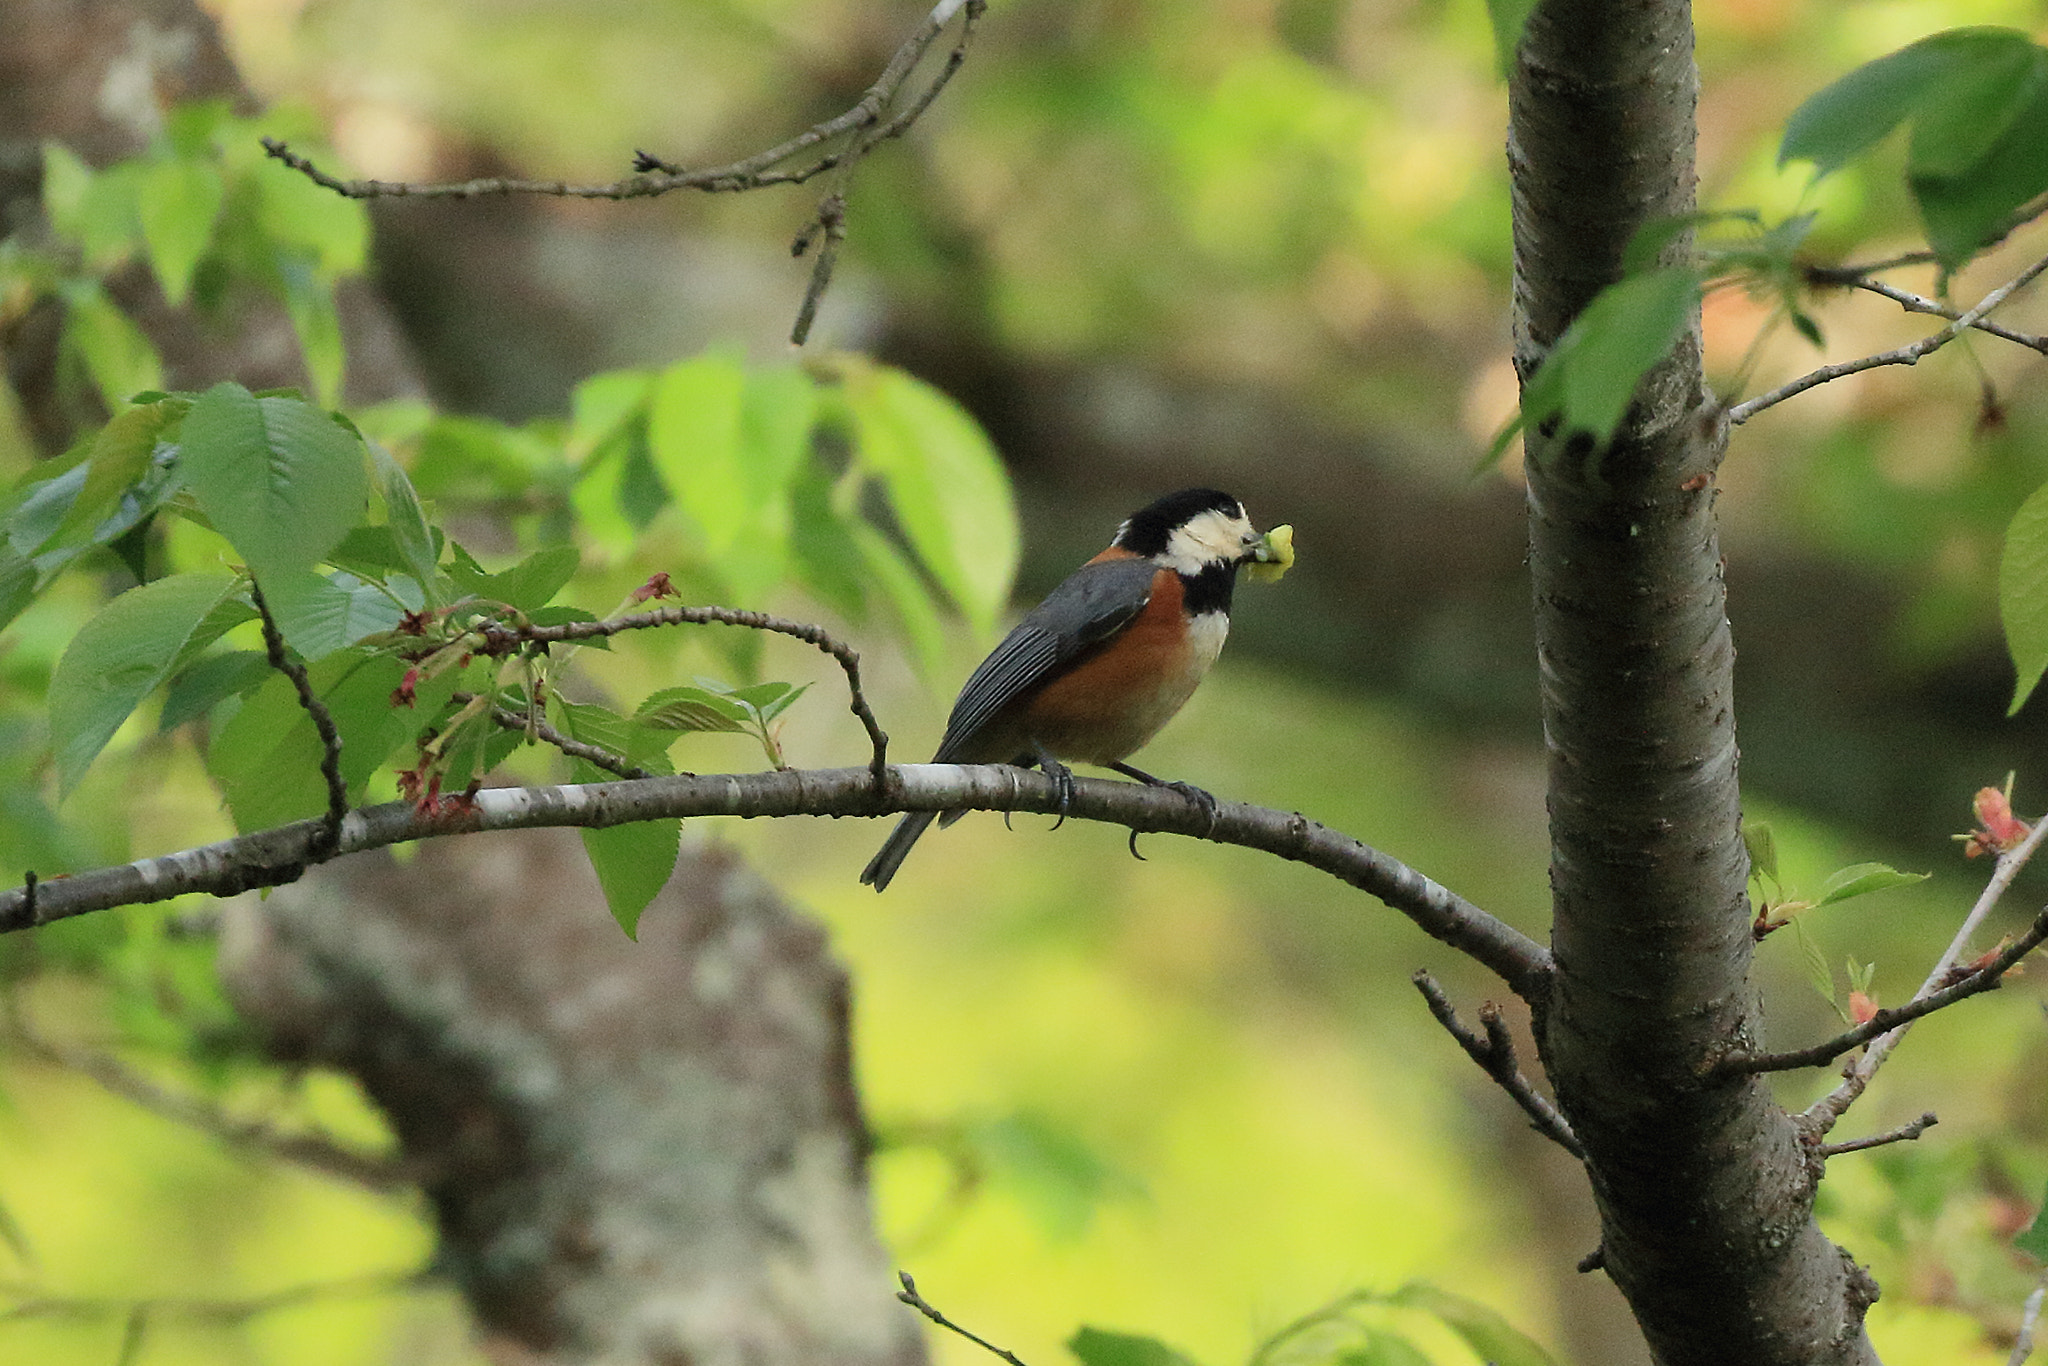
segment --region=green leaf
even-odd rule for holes
[[[159,731],[168,731],[204,715],[226,698],[249,691],[261,685],[270,673],[269,661],[261,651],[230,651],[204,657],[176,676],[167,687],[159,721]]]
[[[844,390],[852,416],[858,459],[882,477],[901,525],[917,555],[979,633],[990,635],[1007,600],[1019,555],[1019,531],[1007,476],[987,436],[965,411],[938,390],[900,371],[864,366],[847,373]]]
[[[81,242],[85,233],[84,215],[95,172],[64,144],[52,141],[44,143],[43,154],[42,200],[52,226],[60,236],[74,242]]]
[[[672,818],[581,831],[583,842],[612,914],[629,938],[636,938],[640,915],[672,876],[680,847],[681,822]],[[573,765],[575,782],[584,783],[616,780],[614,776],[579,760]]]
[[[265,237],[273,242],[305,248],[313,254],[319,271],[328,277],[360,272],[366,264],[369,235],[368,213],[363,203],[334,194],[280,163],[265,157],[255,170],[258,226]]]
[[[2048,485],[2041,486],[2022,505],[2007,528],[1999,569],[1999,610],[2009,652],[2017,673],[2015,692],[2008,714],[2015,714],[2023,706],[2048,668]]]
[[[1953,62],[1945,78],[1926,87],[1913,114],[1914,125],[1908,160],[1909,175],[1946,178],[1968,175],[1976,169],[2034,96],[2043,81],[2045,53],[2017,30],[1990,29],[1970,32],[1967,58]],[[2030,137],[2040,136],[2039,126],[2026,130]]]
[[[176,415],[178,404],[153,403],[123,409],[115,414],[94,438],[83,487],[50,539],[65,542],[95,530],[115,512],[123,494],[141,482],[150,469],[159,436]]]
[[[383,588],[343,572],[330,577],[310,571],[275,575],[264,583],[265,596],[285,641],[306,660],[317,660],[373,634],[393,629],[405,610]]]
[[[577,384],[572,396],[570,428],[565,443],[570,458],[580,464],[621,433],[645,409],[655,377],[652,371],[634,369],[605,372],[587,378]]]
[[[313,387],[314,395],[321,407],[335,407],[341,400],[346,358],[336,300],[331,286],[319,278],[309,259],[297,253],[279,252],[275,264],[280,293],[300,347],[302,360]]]
[[[543,548],[511,567],[489,577],[488,588],[482,595],[529,613],[548,605],[574,575],[580,564],[580,555],[574,545],[557,545]]]
[[[6,541],[0,539],[0,627],[6,626],[34,600],[38,581],[35,565]]]
[[[142,170],[137,201],[141,231],[150,261],[168,303],[181,307],[189,296],[193,273],[208,249],[224,198],[224,187],[218,169],[202,161],[180,159],[155,162]]]
[[[771,681],[736,689],[729,695],[755,710],[763,726],[771,723],[805,693],[811,685],[807,683],[799,685]]]
[[[48,720],[61,792],[69,794],[92,761],[143,699],[161,683],[188,639],[233,586],[232,580],[220,574],[174,575],[131,590],[113,599],[82,627],[66,649],[51,676]]]
[[[866,612],[864,557],[847,524],[832,504],[833,486],[825,473],[812,465],[800,470],[792,486],[792,524],[791,547],[797,577],[820,601],[855,623],[864,620]]]
[[[121,162],[96,173],[71,154],[46,143],[45,174],[55,174],[54,197],[49,200],[53,224],[60,234],[78,246],[88,268],[105,274],[126,260],[140,242],[141,229],[137,199],[142,166],[139,162]]]
[[[1195,1366],[1193,1360],[1157,1339],[1146,1336],[1118,1333],[1083,1325],[1067,1343],[1068,1350],[1085,1366]]]
[[[2039,1262],[2048,1263],[2048,1194],[2044,1194],[2043,1205],[2027,1228],[2014,1238],[2014,1247]]]
[[[1800,948],[1803,963],[1810,982],[1821,996],[1840,1015],[1847,1016],[1842,1007],[1833,973],[1823,950],[1807,929],[1803,920],[1795,917],[1790,921]]]
[[[377,483],[386,509],[386,528],[404,566],[421,585],[428,603],[438,606],[443,601],[442,576],[437,572],[438,543],[418,496],[406,472],[386,448],[377,442],[367,442]]]
[[[234,383],[222,382],[197,400],[183,422],[181,458],[183,476],[215,528],[227,537],[261,580],[306,569],[321,560],[364,515],[366,498],[364,455],[359,437],[302,400],[276,396],[258,398]]]
[[[2004,132],[1969,169],[1949,177],[1915,172],[1908,178],[1931,246],[1944,267],[1952,271],[2010,228],[2019,210],[2048,188],[2048,138],[2041,134],[2048,121],[2048,54],[2036,50],[2036,68],[2028,85],[2019,93],[2020,107],[2007,118]]]
[[[747,707],[727,696],[699,687],[680,686],[660,690],[648,696],[635,711],[634,721],[641,725],[661,730],[695,732],[742,733],[749,729],[750,715]]]
[[[1816,908],[1860,896],[1926,881],[1932,874],[1903,872],[1881,863],[1866,862],[1839,869],[1827,879],[1811,904]]]
[[[1778,859],[1773,829],[1767,822],[1744,819],[1741,824],[1741,834],[1751,865],[1751,878],[1767,880],[1775,884],[1779,882]]]
[[[1334,1366],[1433,1366],[1432,1359],[1412,1342],[1396,1333],[1366,1329],[1364,1344],[1343,1352],[1334,1359]]]
[[[1610,442],[1623,421],[1642,377],[1666,356],[1695,316],[1700,300],[1700,278],[1690,269],[1668,268],[1624,279],[1602,291],[1573,322],[1556,350],[1563,352],[1560,380],[1561,415],[1567,431],[1587,431],[1601,447]]]
[[[859,522],[846,527],[849,535],[863,557],[871,583],[879,587],[895,609],[910,644],[920,675],[929,683],[944,675],[948,661],[945,631],[936,606],[924,582],[889,540],[873,527]]]
[[[1979,35],[2000,30],[1958,30],[1931,36],[1853,70],[1804,101],[1788,120],[1777,158],[1781,166],[1792,160],[1811,160],[1822,176],[1840,168],[1880,141],[1916,111],[1932,91],[1951,78],[1983,44]]]
[[[1487,0],[1488,13],[1494,37],[1497,70],[1504,78],[1512,71],[1529,15],[1534,11],[1536,0]]]
[[[755,507],[766,510],[786,510],[789,488],[811,453],[813,427],[820,409],[816,384],[806,372],[796,366],[781,366],[748,374],[740,429],[744,468]],[[786,523],[786,515],[774,520]]]
[[[1424,1282],[1411,1282],[1389,1298],[1391,1303],[1428,1312],[1444,1323],[1482,1359],[1496,1366],[1554,1366],[1551,1357],[1540,1345],[1508,1323],[1500,1314],[1483,1304]]]
[[[61,292],[66,304],[63,344],[80,359],[109,408],[119,408],[134,394],[163,387],[161,362],[151,341],[91,280],[68,281]]]
[[[754,518],[753,487],[742,458],[742,420],[747,375],[736,356],[713,351],[669,367],[655,382],[649,421],[650,451],[656,468],[670,494],[702,531],[707,553],[715,559],[725,557]]]

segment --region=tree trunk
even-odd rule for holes
[[[1556,978],[1539,1033],[1557,1096],[1582,1142],[1603,1228],[1603,1265],[1631,1304],[1656,1358],[1666,1366],[1874,1361],[1861,1321],[1877,1287],[1812,1221],[1819,1162],[1759,1078],[1703,1085],[1701,1067],[1721,1049],[1760,1035],[1740,816],[1729,635],[1711,482],[1727,433],[1703,381],[1697,325],[1646,379],[1621,434],[1605,451],[1553,431],[1528,433],[1526,461],[1540,688],[1548,753]],[[1571,320],[1621,269],[1622,251],[1644,222],[1693,210],[1695,73],[1689,6],[1677,1],[1547,0],[1535,9],[1511,78],[1510,162],[1514,181],[1517,363],[1525,381]]]
[[[793,913],[730,852],[685,853],[674,879],[643,915],[636,944],[611,921],[577,838],[563,830],[432,841],[404,868],[382,855],[345,860],[259,902],[237,901],[223,941],[223,972],[234,999],[284,1061],[335,1066],[356,1076],[396,1129],[406,1170],[418,1175],[440,1234],[436,1263],[474,1307],[494,1359],[529,1366],[810,1366],[923,1366],[917,1318],[893,1299],[888,1263],[870,1228],[865,1136],[849,1060],[846,978],[817,927]]]

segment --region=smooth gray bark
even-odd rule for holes
[[[1583,1145],[1602,1222],[1604,1267],[1628,1300],[1657,1359],[1667,1366],[1873,1362],[1861,1321],[1877,1287],[1812,1221],[1812,1198],[1820,1163],[1757,1078],[1702,1084],[1704,1061],[1759,1032],[1738,790],[1732,660],[1711,480],[1727,435],[1702,377],[1697,324],[1645,382],[1620,436],[1606,451],[1537,431],[1527,437],[1530,543],[1552,836],[1554,980],[1538,1035],[1559,1100]],[[1692,211],[1696,82],[1689,6],[1679,1],[1548,0],[1535,10],[1511,79],[1510,160],[1514,179],[1517,362],[1525,379],[1586,302],[1619,276],[1623,250],[1644,222]]]

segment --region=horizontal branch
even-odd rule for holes
[[[1929,1110],[1916,1119],[1884,1132],[1861,1139],[1831,1144],[1818,1144],[1815,1149],[1816,1154],[1823,1159],[1844,1154],[1868,1150],[1901,1142],[1917,1140],[1925,1131],[1938,1123],[1938,1116]]]
[[[700,816],[883,816],[909,811],[977,810],[1055,812],[1060,791],[1042,774],[1008,765],[922,765],[886,767],[880,783],[868,768],[668,776],[584,785],[485,789],[430,806],[399,801],[350,812],[334,853],[347,854],[416,840],[478,831],[559,826],[601,828],[647,820]],[[1494,970],[1526,1001],[1546,993],[1551,957],[1543,946],[1408,866],[1358,841],[1297,814],[1225,801],[1213,810],[1175,789],[1094,779],[1078,779],[1068,816],[1254,849],[1313,867],[1375,896],[1414,921],[1424,932]],[[322,823],[316,818],[130,864],[44,879],[33,886],[0,892],[0,934],[87,912],[199,893],[219,896],[292,882],[322,859],[316,846]]]
[[[899,135],[923,112],[963,62],[966,46],[986,0],[939,0],[917,29],[896,51],[882,73],[851,108],[761,152],[724,165],[689,170],[641,153],[636,159],[637,175],[601,184],[492,177],[440,183],[341,179],[323,171],[277,138],[262,138],[265,153],[333,192],[352,199],[399,198],[463,199],[521,194],[594,199],[621,200],[654,197],[684,188],[712,192],[740,192],[776,184],[799,184],[859,156],[875,143]],[[905,81],[948,23],[965,10],[957,45],[925,91],[890,118]],[[825,142],[851,134],[857,136],[843,148],[791,169],[775,169]]]

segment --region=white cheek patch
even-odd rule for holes
[[[1243,559],[1253,530],[1243,516],[1229,516],[1212,510],[1203,512],[1170,533],[1163,562],[1181,573],[1192,575],[1207,565],[1220,562],[1228,563]]]

